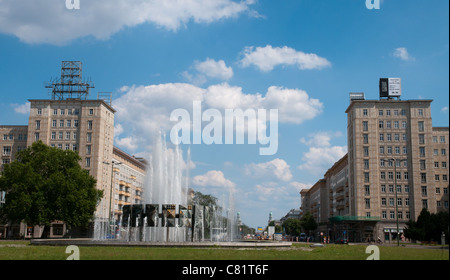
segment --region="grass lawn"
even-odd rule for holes
[[[291,248],[267,249],[250,249],[206,248],[199,249],[193,248],[150,248],[128,247],[79,247],[81,260],[254,260],[365,260],[370,254],[365,253],[367,246],[363,245],[339,245],[329,244],[324,247],[318,248],[312,248],[308,245],[304,244],[294,244]],[[66,247],[52,246],[31,246],[28,241],[14,241],[9,242],[3,241],[0,244],[0,260],[64,260],[70,255],[65,253]],[[449,260],[449,251],[440,249],[412,248],[402,247],[379,246],[380,252],[380,260]]]

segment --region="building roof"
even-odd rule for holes
[[[346,109],[345,113],[348,113],[353,106],[358,103],[430,103],[434,101],[430,99],[424,100],[388,100],[382,99],[380,100],[353,100],[350,104],[348,108]]]

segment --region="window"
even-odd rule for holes
[[[409,211],[407,211],[406,214],[406,219],[409,220],[411,219],[411,216]]]
[[[389,206],[394,206],[394,198],[389,198]]]
[[[427,186],[422,186],[421,189],[422,196],[427,196]]]
[[[40,135],[37,131],[37,133],[35,133],[35,141],[39,141],[40,137]]]
[[[395,149],[395,154],[400,154],[400,147],[396,146]]]
[[[409,206],[409,198],[405,198],[405,206]]]
[[[419,147],[420,156],[423,157],[425,157],[425,147]]]
[[[440,136],[440,143],[445,143],[445,136]]]
[[[389,193],[394,193],[394,185],[389,185]]]
[[[53,115],[57,115],[58,113],[58,109],[53,109]]]
[[[424,131],[424,122],[423,121],[419,121],[418,124],[418,130],[420,131]]]
[[[381,204],[382,206],[386,206],[387,205],[386,198],[382,198],[381,200]]]
[[[397,185],[397,193],[401,193],[402,192],[402,188],[401,185]]]
[[[447,162],[442,162],[441,165],[442,168],[447,168]]]
[[[408,180],[409,178],[409,173],[408,172],[404,172],[404,180]]]
[[[363,109],[363,116],[368,116],[368,109]]]
[[[369,139],[368,134],[363,134],[363,142],[364,144],[368,144],[369,143]]]
[[[397,198],[397,206],[402,206],[402,198]]]
[[[55,127],[53,128],[57,127],[57,121],[56,120],[52,120],[52,127]]]
[[[380,178],[383,180],[387,179],[386,178],[385,172],[383,171],[381,171],[380,174]]]
[[[370,187],[371,186],[367,185],[365,187],[365,195],[370,195]]]
[[[60,127],[64,127],[64,120],[60,120],[59,128]]]
[[[390,219],[395,219],[395,212],[394,211],[390,211]]]
[[[427,199],[423,199],[422,202],[422,208],[428,209],[428,200]]]
[[[403,148],[403,154],[407,154],[408,153],[407,148],[405,145]]]
[[[87,145],[86,148],[86,155],[91,155],[91,145]]]
[[[383,116],[383,110],[379,110],[379,116]]]
[[[394,134],[394,139],[397,143],[398,142],[400,141],[400,137],[399,134]]]
[[[402,136],[402,140],[405,141],[407,141],[407,134],[403,134]]]
[[[442,180],[445,181],[449,180],[447,178],[447,174],[443,174],[442,176]]]
[[[90,167],[91,163],[91,159],[90,158],[86,158],[86,167]]]
[[[37,115],[42,115],[42,110],[43,109],[39,108],[37,110]]]
[[[437,136],[433,136],[433,143],[438,143],[438,137]]]
[[[58,149],[62,149],[62,144],[58,144]]]
[[[61,115],[65,115],[65,109],[61,109],[60,112]]]
[[[382,211],[382,219],[387,219],[387,212],[386,211]]]
[[[86,129],[91,130],[92,130],[93,126],[93,122],[94,121],[90,120],[88,122],[88,128]]]
[[[393,180],[393,172],[388,172],[388,178],[389,180]]]
[[[379,141],[384,141],[384,134],[379,134]]]
[[[404,116],[406,115],[406,110],[404,109],[401,110],[401,115]]]
[[[386,185],[381,185],[381,192],[384,193],[386,192]]]
[[[94,110],[93,109],[89,109],[89,115],[93,115],[94,114]]]
[[[73,140],[77,140],[77,132],[73,132]]]
[[[67,120],[66,125],[66,126],[70,128],[71,126],[71,120]]]
[[[433,152],[434,156],[438,156],[438,149],[434,149]]]
[[[77,151],[78,150],[77,145],[78,144],[73,144],[72,146],[72,150],[75,151]]]
[[[388,146],[387,149],[387,154],[392,154],[392,146]],[[390,166],[392,166],[391,163]]]
[[[386,110],[386,115],[389,116],[391,115],[391,111],[390,110]]]
[[[59,132],[59,136],[58,139],[62,140],[63,138],[63,132]]]
[[[389,133],[385,136],[387,136],[387,141],[390,141],[388,142],[392,141],[392,134]]]
[[[3,149],[3,155],[6,156],[10,156],[11,154],[11,146],[4,146]]]
[[[406,121],[402,121],[402,129],[406,129],[407,127],[407,122]]]
[[[420,160],[420,168],[421,170],[425,170],[426,168],[426,161],[424,160]]]
[[[51,134],[51,138],[52,140],[56,140],[56,132],[52,132]]]
[[[423,116],[423,109],[418,109],[418,114],[419,116]]]
[[[397,180],[401,180],[401,172],[396,172],[396,178]]]
[[[74,120],[74,127],[78,127],[79,121],[78,120]]]
[[[446,149],[441,149],[441,155],[446,155]]]
[[[382,129],[384,128],[384,121],[379,121],[379,128]]]
[[[369,160],[368,159],[364,159],[364,167],[365,169],[369,169]]]
[[[387,121],[386,124],[386,128],[391,129],[391,121]]]
[[[405,193],[409,193],[409,185],[405,185]]]
[[[65,150],[69,150],[70,148],[70,144],[66,144],[65,146]]]
[[[379,148],[379,152],[380,154],[384,154],[384,146],[380,146]]]
[[[384,159],[380,159],[380,167],[384,167],[385,165],[385,160]]]
[[[363,147],[364,152],[364,156],[369,156],[369,147],[365,146],[366,147]]]
[[[435,181],[439,181],[440,179],[440,175],[439,174],[435,174]]]
[[[419,144],[425,144],[425,135],[423,134],[419,134]]]
[[[398,218],[399,220],[403,219],[403,212],[399,211],[398,214]]]
[[[36,120],[35,125],[36,123],[36,130],[40,130],[40,124],[41,124],[40,120]]]
[[[369,174],[370,176],[369,172],[365,172],[364,175],[364,182],[369,182],[370,181],[370,177]]]
[[[365,207],[366,209],[370,209],[370,199],[366,198],[365,201]]]
[[[87,141],[89,144],[92,140],[92,133],[87,133]]]
[[[399,129],[399,121],[394,121],[394,129]]]
[[[421,182],[426,183],[427,179],[426,177],[426,173],[421,173]]]

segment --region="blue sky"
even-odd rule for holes
[[[234,190],[236,207],[245,223],[253,227],[265,226],[270,212],[278,219],[291,209],[300,207],[300,190],[314,184],[334,162],[347,152],[345,109],[349,106],[348,92],[365,92],[367,99],[378,99],[378,79],[382,77],[402,77],[403,99],[432,99],[433,126],[448,126],[449,110],[449,2],[442,0],[383,0],[379,10],[368,10],[364,0],[286,0],[280,1],[258,0],[237,1],[227,0],[199,0],[193,1],[169,0],[148,1],[142,0],[80,0],[80,10],[67,10],[64,0],[0,0],[0,125],[22,125],[28,123],[27,99],[49,98],[43,82],[59,76],[61,60],[79,60],[83,62],[83,74],[95,82],[91,97],[96,98],[98,92],[113,92],[113,106],[117,109],[115,145],[132,154],[147,156],[151,150],[151,140],[161,126],[166,133],[174,123],[169,122],[170,112],[177,108],[191,109],[193,99],[203,98],[205,107],[221,109],[230,108],[254,109],[271,105],[279,111],[279,151],[273,156],[259,156],[259,145],[182,145],[184,151],[190,148],[192,157],[191,186],[200,191],[221,197],[230,187]]]

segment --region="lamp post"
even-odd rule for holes
[[[120,165],[123,163],[119,162],[112,161],[111,163],[107,162],[102,162],[107,165],[111,165],[111,177],[110,192],[110,196],[109,213],[108,212],[109,220],[109,232],[111,236],[111,222],[113,221],[112,206],[112,199],[113,185],[114,169],[114,165]]]

